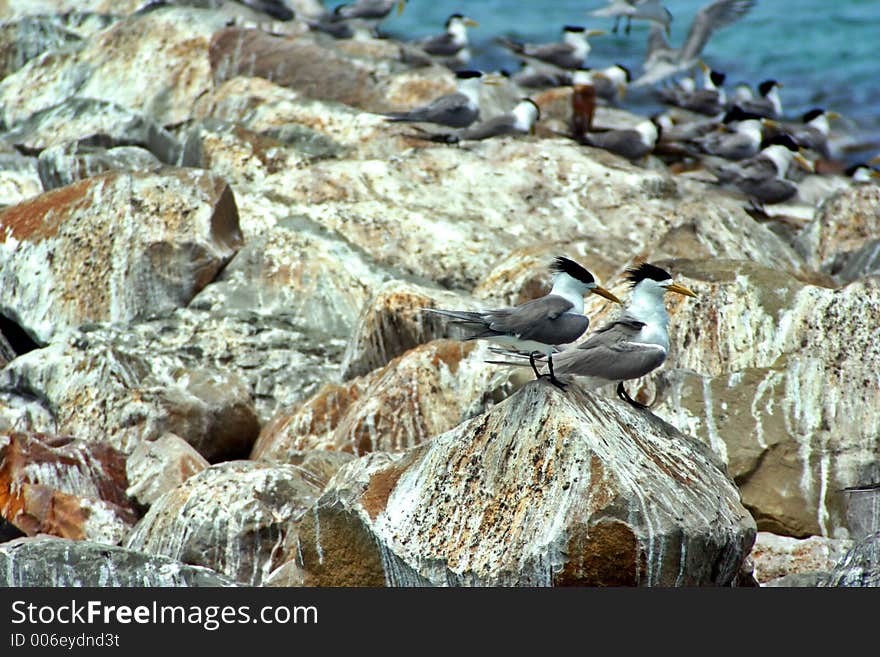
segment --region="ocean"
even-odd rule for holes
[[[750,13],[737,23],[715,32],[702,54],[707,64],[727,73],[727,89],[742,81],[755,85],[770,77],[785,84],[780,93],[786,117],[796,118],[814,106],[838,111],[844,118],[833,127],[847,137],[840,142],[842,158],[850,161],[880,152],[880,69],[876,51],[880,41],[880,0],[757,0]],[[384,21],[381,31],[404,41],[440,32],[449,14],[460,12],[479,22],[480,26],[469,30],[473,56],[471,67],[483,70],[518,70],[518,62],[507,50],[493,42],[496,36],[505,35],[533,43],[558,41],[562,25],[571,24],[606,30],[606,35],[592,38],[588,66],[598,68],[618,62],[629,67],[636,77],[641,71],[649,25],[643,21],[634,21],[630,35],[609,33],[614,20],[592,17],[588,12],[606,5],[604,0],[410,0],[403,14]],[[665,4],[673,14],[670,44],[677,47],[684,41],[695,13],[710,0],[667,0]],[[631,94],[622,106],[642,114],[658,109],[649,92]]]

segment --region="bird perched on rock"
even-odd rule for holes
[[[616,64],[602,69],[579,69],[570,75],[570,82],[571,86],[590,85],[594,87],[596,97],[610,104],[615,104],[623,100],[626,93],[627,85],[631,80],[631,74],[628,68],[620,64]]]
[[[593,131],[585,133],[579,140],[583,144],[603,149],[630,160],[637,160],[651,153],[655,146],[660,135],[660,128],[652,118],[641,122],[632,128],[626,129],[614,129],[602,131]]]
[[[551,266],[551,270],[554,274],[552,288],[547,295],[513,307],[478,312],[431,309],[423,310],[449,318],[456,324],[462,326],[470,332],[465,340],[486,339],[514,350],[528,359],[537,378],[542,378],[535,364],[535,352],[542,354],[548,364],[549,378],[552,383],[559,384],[554,374],[553,353],[558,346],[572,342],[580,337],[589,326],[589,319],[583,314],[585,294],[596,294],[617,303],[621,303],[617,297],[597,283],[591,273],[573,260],[561,256],[556,258]]]
[[[630,33],[632,20],[639,19],[653,21],[662,27],[668,35],[673,16],[670,11],[662,5],[661,0],[609,0],[608,6],[592,11],[590,15],[598,17],[615,17],[615,22],[611,33],[617,33],[621,18],[627,18],[625,30],[626,35]]]
[[[721,157],[728,160],[735,161],[742,160],[753,156],[758,153],[764,137],[763,131],[765,123],[773,123],[768,120],[746,112],[737,106],[726,113],[722,121],[723,126],[732,127],[733,132],[712,132],[699,137],[693,140],[705,154]]]
[[[397,15],[401,14],[408,0],[356,0],[356,2],[337,6],[331,14],[327,15],[324,19],[335,21],[358,19],[367,21],[374,27],[386,19],[393,9],[397,6]]]
[[[672,275],[661,268],[649,263],[643,263],[627,270],[626,276],[632,288],[631,297],[619,316],[595,331],[583,342],[553,355],[553,367],[556,377],[569,376],[582,377],[587,388],[595,388],[610,384],[617,384],[616,391],[619,397],[637,408],[646,408],[631,398],[625,390],[623,382],[644,376],[662,365],[669,353],[668,316],[664,301],[665,293],[672,292],[692,297],[698,296],[687,287],[674,283]],[[521,359],[521,354],[499,351]],[[494,361],[499,364],[521,364],[508,361]],[[534,360],[544,362],[544,356]]]
[[[717,167],[706,161],[707,166],[716,176],[722,186],[734,188],[759,204],[771,204],[784,202],[793,197],[797,192],[798,187],[796,183],[785,178],[792,161],[796,162],[806,170],[812,171],[813,165],[800,154],[799,147],[793,139],[786,135],[778,135],[763,142],[761,151],[757,155],[739,162],[727,163]]]
[[[505,135],[528,134],[533,133],[536,124],[540,117],[540,110],[537,104],[530,98],[523,98],[514,108],[511,112],[496,116],[490,119],[460,130],[454,133],[427,133],[409,135],[415,138],[434,142],[454,144],[463,141],[477,141]]]
[[[500,84],[500,77],[484,74],[479,71],[465,70],[456,73],[458,87],[456,92],[444,95],[424,105],[405,112],[391,112],[383,114],[389,122],[418,122],[433,123],[455,128],[463,128],[471,125],[479,118],[480,110],[480,92],[481,84]]]
[[[810,149],[825,158],[831,158],[831,150],[828,143],[830,128],[829,120],[838,119],[840,115],[832,111],[827,111],[822,108],[814,108],[803,114],[801,118],[801,125],[795,126],[783,126],[783,130],[789,134],[801,147]]]
[[[663,89],[658,89],[657,94],[662,102],[690,111],[708,116],[715,116],[724,111],[726,104],[726,95],[722,86],[725,80],[726,76],[723,72],[712,69],[701,61],[699,65],[703,74],[702,89],[685,90],[681,88]]]
[[[691,69],[697,65],[699,56],[714,32],[739,20],[749,12],[754,4],[754,0],[718,0],[700,9],[693,20],[683,45],[679,48],[671,48],[661,27],[652,22],[649,35],[648,46],[644,64],[644,74],[633,83],[634,86],[652,84]]]
[[[783,87],[782,83],[772,79],[768,79],[760,83],[758,89],[760,95],[747,99],[743,99],[739,104],[743,110],[766,118],[777,119],[781,118],[782,114],[782,104],[778,94],[778,89]]]
[[[336,21],[303,19],[311,32],[320,32],[331,36],[336,39],[365,40],[376,38],[377,34],[376,28],[368,22],[359,19],[355,19],[344,21]]]
[[[558,69],[576,70],[585,66],[586,59],[591,49],[587,38],[604,34],[603,30],[588,30],[581,26],[565,25],[562,31],[562,42],[546,44],[529,44],[521,43],[505,37],[501,37],[497,39],[499,43],[510,50],[518,57],[535,65],[549,66]]]
[[[479,27],[477,22],[459,13],[451,15],[446,21],[444,33],[413,41],[412,44],[449,67],[454,68],[466,65],[470,60],[471,55],[468,45],[467,27]]]

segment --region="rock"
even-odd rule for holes
[[[670,300],[670,359],[644,382],[628,386],[631,395],[642,389],[642,401],[655,400],[654,410],[680,429],[700,438],[726,461],[760,530],[801,538],[813,535],[833,537],[846,528],[845,498],[840,489],[857,484],[860,471],[880,458],[880,392],[875,376],[880,366],[880,349],[872,334],[880,321],[880,283],[870,279],[837,290],[806,284],[786,274],[750,263],[717,261],[677,261],[667,265],[680,281],[697,292],[699,299]]]
[[[107,173],[64,187],[0,212],[4,248],[0,253],[0,311],[13,318],[38,341],[44,343],[60,331],[92,321],[128,321],[143,316],[167,312],[186,303],[211,280],[242,244],[235,201],[226,183],[204,171],[174,169],[155,174],[143,172]]]
[[[72,142],[67,144],[47,149],[40,154],[38,161],[38,171],[44,190],[49,191],[109,171],[143,171],[156,172],[164,166],[153,154],[142,148],[134,146],[123,146],[107,149],[84,146],[78,142]]]
[[[0,79],[1,79],[23,67],[28,61],[47,51],[55,51],[77,46],[81,41],[80,37],[64,27],[56,17],[34,16],[15,21],[8,21],[0,24]]]
[[[184,564],[161,556],[145,554],[114,546],[88,541],[77,541],[47,536],[40,536],[32,538],[24,538],[0,544],[0,587],[108,587],[235,586],[234,581],[206,568]]]
[[[3,139],[25,152],[37,154],[51,147],[64,146],[76,153],[77,145],[83,148],[111,148],[119,146],[139,146],[149,151],[159,160],[167,164],[177,164],[181,153],[181,146],[175,137],[151,119],[138,112],[108,101],[89,98],[70,98],[59,104],[37,112],[18,124],[3,135]]]
[[[342,379],[346,380],[363,375],[384,366],[394,358],[412,348],[447,334],[445,323],[436,315],[424,312],[422,308],[453,308],[471,310],[481,307],[477,302],[443,290],[433,289],[400,280],[394,280],[382,285],[371,300],[364,306],[345,352],[342,364]]]
[[[84,17],[95,16],[107,16],[114,12],[118,15],[134,12],[143,5],[143,0],[5,0],[0,15],[5,20],[9,21],[31,16],[39,16],[49,14],[57,14],[63,17],[73,13],[73,18],[66,18],[65,25],[70,21],[77,23]]]
[[[826,575],[852,546],[852,541],[845,539],[832,539],[814,536],[804,539],[796,539],[767,532],[758,532],[752,552],[756,577],[760,584],[778,586],[786,583],[778,581],[782,578],[809,577],[820,579]],[[786,581],[807,581],[794,579]]]
[[[144,441],[137,446],[126,461],[126,473],[130,483],[127,494],[143,505],[150,506],[163,494],[183,483],[190,477],[209,467],[209,462],[203,457],[184,440],[170,432],[152,441]]]
[[[858,540],[863,537],[880,531],[880,486],[874,484],[845,491],[847,528],[851,537]]]
[[[301,451],[291,451],[284,455],[286,460],[282,463],[290,465],[294,465],[313,475],[322,488],[336,473],[343,465],[356,458],[353,454],[347,452],[318,450],[303,450]],[[276,463],[281,463],[280,461],[272,461]]]
[[[104,442],[88,442],[65,437],[23,433],[0,434],[0,512],[4,518],[30,536],[41,533],[79,540],[86,539],[108,544],[118,544],[139,517],[126,496],[125,456]]]
[[[194,100],[213,87],[208,52],[211,35],[224,26],[224,17],[207,9],[168,7],[142,14],[129,16],[94,34],[75,51],[45,52],[0,82],[0,103],[4,125],[12,127],[38,112],[57,105],[73,97],[99,99],[145,113],[163,126],[188,120]]]
[[[10,523],[4,518],[0,517],[0,543],[4,543],[19,538],[26,536],[21,530],[14,525]]]
[[[820,585],[834,587],[880,587],[880,531],[859,540],[835,567],[828,579]]]
[[[608,402],[571,386],[564,394],[544,382],[532,383],[488,412],[392,460],[379,454],[353,462],[341,469],[323,492],[314,512],[303,517],[298,554],[307,585],[365,584],[502,586],[621,585],[661,586],[728,585],[737,576],[755,538],[755,523],[740,503],[737,490],[707,448],[649,413],[637,412],[619,402]]]
[[[129,537],[125,547],[147,553],[163,555],[188,563],[207,566],[243,584],[258,586],[276,568],[282,564],[286,543],[295,539],[297,523],[321,491],[314,476],[299,467],[242,461],[232,461],[211,467],[190,478],[157,500]]]
[[[0,153],[0,208],[15,205],[41,194],[43,190],[38,170],[38,162],[36,158],[22,155],[17,153]]]
[[[489,367],[483,361],[491,356],[484,344],[439,340],[417,347],[391,361],[387,366],[341,385],[329,384],[308,400],[278,415],[264,427],[250,458],[289,462],[290,455],[300,450],[320,450],[343,451],[359,455],[375,451],[399,451],[413,447],[479,413],[505,397],[515,387],[509,381],[510,372]]]
[[[301,587],[305,585],[305,574],[295,561],[288,561],[271,572],[263,582],[263,587]]]
[[[142,441],[156,438],[169,431],[181,436],[209,461],[235,458],[247,453],[260,429],[248,390],[236,375],[205,368],[187,367],[174,358],[155,353],[122,331],[106,330],[72,332],[48,347],[22,355],[0,372],[0,391],[13,395],[18,393],[26,404],[35,397],[51,416],[57,432],[90,440],[99,437],[129,455]]]
[[[814,220],[804,227],[797,238],[796,246],[811,267],[830,273],[839,283],[846,283],[868,276],[880,274],[880,187],[873,185],[855,185],[850,188],[831,197],[821,205]]]
[[[811,588],[821,586],[828,576],[828,572],[808,572],[806,573],[794,573],[787,575],[765,582],[762,586],[766,587],[777,588],[787,587],[794,588]]]

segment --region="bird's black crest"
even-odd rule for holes
[[[852,165],[847,168],[844,172],[846,176],[851,177],[861,168],[870,169],[872,168],[868,164],[861,162]]]
[[[629,68],[621,64],[617,63],[616,66],[625,72],[625,79],[627,83],[631,82],[632,80],[631,72]]]
[[[776,80],[772,79],[768,79],[760,83],[758,88],[759,92],[762,96],[766,96],[773,88],[779,84]]]
[[[710,73],[710,78],[715,86],[720,86],[724,84],[726,78],[726,74],[720,71],[712,70]]]
[[[626,277],[630,282],[633,287],[643,280],[650,279],[658,282],[671,280],[672,276],[666,271],[652,264],[645,262],[627,270]]]
[[[562,28],[564,32],[576,32],[574,33],[582,32],[586,32],[585,27],[581,26],[570,25],[566,25]]]
[[[778,134],[770,138],[763,141],[761,145],[761,149],[774,145],[781,145],[791,151],[797,152],[799,150],[799,146],[795,140],[789,135],[782,133],[783,134]]]
[[[483,75],[481,71],[473,70],[458,70],[455,74],[458,79],[467,79],[478,78]]]
[[[814,108],[803,114],[802,119],[802,123],[807,123],[818,117],[825,113],[825,110],[821,108]]]
[[[721,121],[726,124],[734,122],[756,119],[760,120],[762,117],[761,115],[745,111],[738,105],[734,105],[725,115]]]
[[[551,271],[557,273],[564,273],[581,282],[586,284],[590,284],[595,282],[594,278],[590,272],[576,262],[568,258],[558,255],[550,266]]]

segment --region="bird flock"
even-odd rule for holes
[[[405,123],[414,130],[408,136],[429,142],[452,144],[534,132],[542,114],[533,92],[558,87],[571,87],[571,121],[566,136],[585,146],[605,150],[639,165],[655,156],[677,174],[699,172],[701,180],[743,197],[752,216],[769,218],[768,206],[794,202],[815,208],[821,200],[844,185],[874,183],[880,158],[846,167],[835,158],[830,142],[832,121],[840,116],[823,108],[815,108],[792,120],[785,117],[780,91],[784,84],[769,77],[753,87],[744,83],[725,89],[727,74],[706,64],[701,55],[714,32],[731,27],[751,12],[757,0],[714,0],[697,11],[679,48],[668,42],[673,14],[660,0],[610,0],[589,12],[594,20],[615,20],[610,32],[630,33],[633,20],[648,22],[648,34],[641,74],[634,79],[628,67],[618,64],[596,69],[588,67],[592,39],[602,37],[606,31],[575,24],[562,25],[558,43],[526,43],[501,35],[495,41],[522,63],[516,73],[472,70],[468,29],[479,25],[461,12],[450,15],[440,33],[400,44],[400,61],[411,66],[440,65],[455,71],[457,89],[420,106],[383,114],[389,124]],[[463,329],[465,340],[486,339],[503,358],[489,363],[531,367],[535,375],[564,390],[570,377],[577,376],[588,388],[616,383],[618,396],[635,407],[644,407],[628,395],[622,382],[640,378],[663,364],[669,351],[668,320],[664,297],[668,291],[695,298],[694,292],[674,282],[670,273],[650,263],[640,263],[625,272],[632,291],[626,304],[598,284],[590,271],[562,255],[552,262],[553,286],[547,295],[515,307],[476,311],[424,308]],[[379,25],[395,10],[402,12],[408,0],[358,0],[306,21],[309,29],[340,39],[377,38]],[[627,129],[613,129],[594,126],[595,106],[622,104],[628,89],[646,89],[666,108],[662,112],[637,120]],[[581,344],[572,345],[589,330],[590,320],[583,314],[585,294],[597,294],[624,306],[618,317],[594,331]],[[486,118],[481,115],[480,100],[484,85],[512,85],[520,100],[507,112]]]

